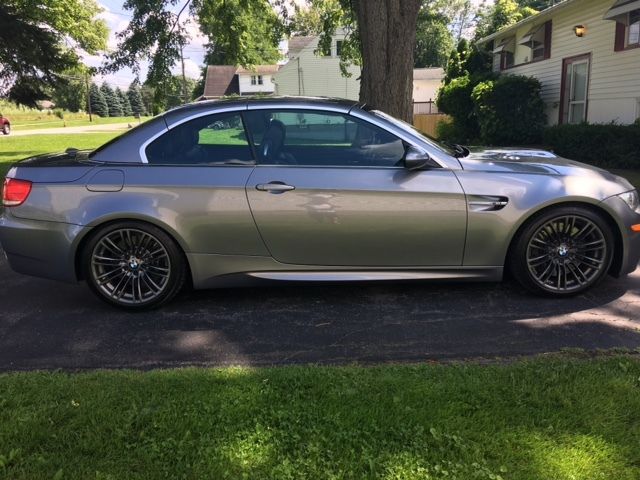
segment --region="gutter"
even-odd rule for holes
[[[581,0],[565,0],[544,10],[534,15],[532,15],[514,24],[504,28],[488,36],[484,37],[476,42],[477,45],[481,45],[489,42],[499,37],[504,36],[504,34],[512,30],[515,30],[526,24],[532,23],[540,19],[551,15]]]

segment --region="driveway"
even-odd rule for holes
[[[69,285],[19,275],[10,271],[2,253],[0,263],[0,370],[102,368],[143,368],[188,365],[263,365],[305,363],[398,362],[526,355],[554,351],[569,347],[590,349],[619,347],[640,348],[640,269],[625,279],[609,279],[593,293],[566,300],[541,299],[529,295],[513,284],[431,283],[319,286],[290,286],[187,292],[161,310],[138,314],[129,314],[112,308],[95,299],[84,285]]]

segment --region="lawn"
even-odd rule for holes
[[[63,120],[53,116],[48,116],[38,120],[30,119],[12,121],[12,129],[16,131],[40,129],[81,126],[100,125],[118,123],[127,123],[135,126],[151,117],[143,117],[139,120],[134,117],[107,117],[103,118],[94,116],[91,123],[88,118]]]
[[[46,153],[63,151],[69,147],[73,147],[83,149],[92,149],[99,146],[123,132],[108,133],[89,133],[83,134],[16,136],[0,137],[0,176],[3,177],[12,162],[31,156]]]
[[[194,369],[68,373],[16,373],[0,375],[0,477],[15,479],[142,479],[161,478],[300,479],[390,479],[637,480],[640,476],[640,361],[632,356],[586,358],[552,357],[490,365],[475,364],[379,366]]]

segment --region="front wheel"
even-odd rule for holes
[[[599,283],[606,275],[612,263],[614,242],[611,228],[601,215],[587,208],[581,207],[558,207],[535,218],[527,224],[519,235],[510,256],[510,267],[515,278],[525,287],[534,292],[551,296],[570,296],[584,292]]]
[[[103,300],[115,306],[132,310],[144,310],[158,307],[172,299],[180,290],[185,283],[186,267],[182,253],[174,241],[162,230],[152,225],[135,222],[120,222],[100,228],[91,238],[82,252],[82,260],[83,275],[92,291]]]
[[[11,129],[10,124],[5,124],[2,129],[2,133],[5,135],[9,135],[11,131]]]

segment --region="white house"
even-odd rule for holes
[[[640,0],[565,0],[535,15],[480,40],[481,45],[491,42],[494,56],[494,70],[506,73],[537,77],[542,83],[542,97],[544,101],[549,124],[586,122],[593,123],[617,122],[624,124],[632,123],[640,117]]]
[[[319,37],[314,36],[300,37],[292,37],[288,43],[288,62],[279,69],[275,76],[275,94],[280,95],[296,95],[337,97],[357,100],[359,96],[359,85],[360,67],[355,65],[348,66],[349,77],[342,76],[340,69],[340,54],[345,35],[344,31],[337,31],[332,39],[330,51],[318,52]]]
[[[206,73],[204,91],[199,100],[206,99],[214,99],[229,95],[240,95],[273,94],[275,88],[275,84],[273,78],[278,69],[278,65],[260,65],[246,69],[241,67],[221,65],[208,65]]]
[[[238,77],[239,91],[239,95],[273,94],[275,90],[274,76],[278,71],[278,65],[259,65],[249,69],[239,68],[235,72]]]
[[[340,54],[345,35],[344,31],[339,31],[333,36],[330,50],[321,53],[318,47],[319,37],[310,36],[304,37],[292,37],[288,43],[288,62],[280,68],[274,76],[275,86],[275,94],[280,95],[298,95],[336,97],[357,100],[359,96],[361,71],[359,66],[353,65],[347,67],[351,77],[342,76],[340,68]],[[426,102],[435,100],[437,92],[441,84],[444,73],[443,68],[423,68],[414,70],[413,79],[413,96],[414,102],[425,103],[424,108],[426,114],[435,108],[432,104],[427,107]]]

